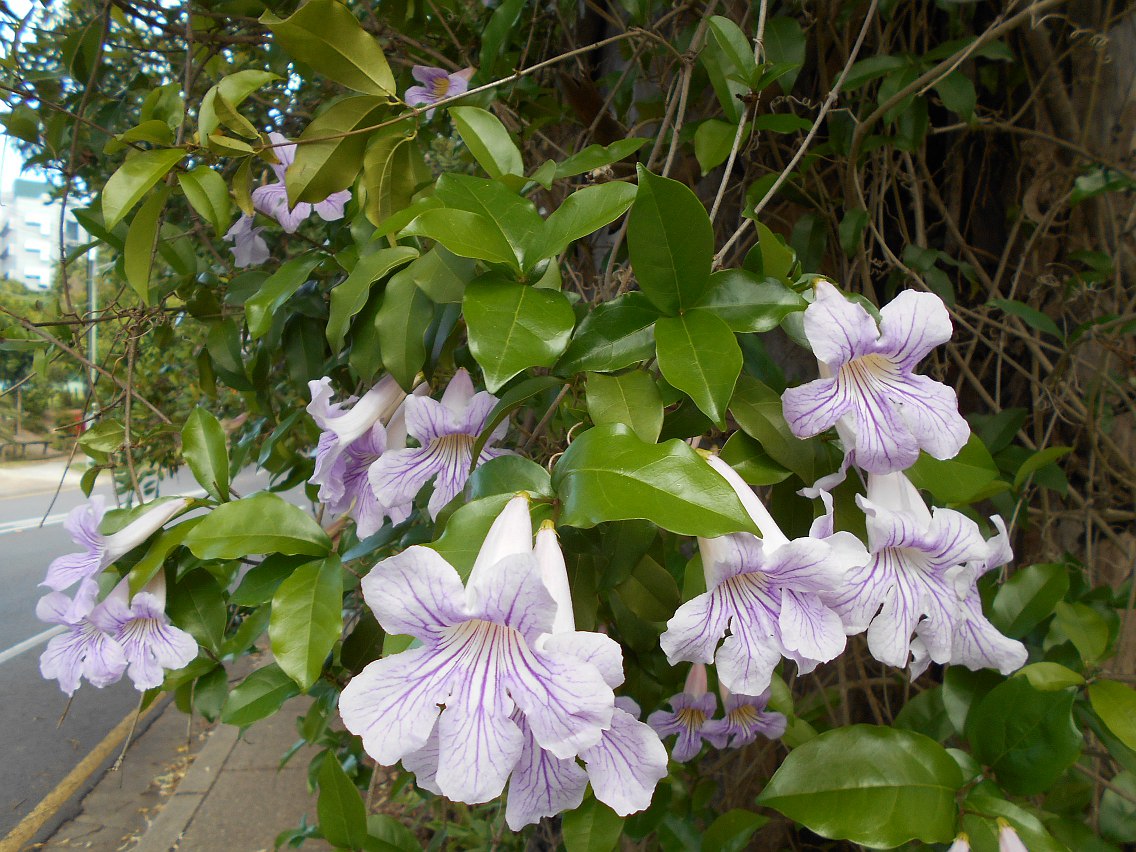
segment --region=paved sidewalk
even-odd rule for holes
[[[81,802],[78,816],[61,826],[44,844],[27,848],[53,851],[83,849],[105,852],[259,852],[273,849],[276,835],[285,830],[298,827],[304,815],[309,823],[316,822],[316,798],[307,791],[307,765],[314,751],[306,746],[281,771],[278,761],[297,739],[294,720],[305,711],[311,699],[301,696],[286,703],[279,713],[250,727],[242,739],[234,726],[195,724],[186,743],[186,717],[172,703],[128,751],[122,770],[108,773]],[[320,840],[308,840],[301,849],[319,852],[332,848]]]
[[[53,492],[63,483],[64,489],[78,488],[87,464],[86,457],[78,454],[69,466],[67,455],[45,460],[34,460],[5,462],[0,465],[0,498],[24,497]]]

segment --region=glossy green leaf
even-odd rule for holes
[[[725,321],[732,331],[740,333],[765,332],[777,327],[786,316],[805,309],[806,303],[801,296],[778,280],[771,278],[762,279],[744,269],[728,269],[711,274],[709,289],[693,310],[710,313]]]
[[[104,226],[108,230],[113,229],[153,186],[157,184],[185,155],[183,148],[159,149],[135,152],[111,175],[103,190],[101,202]]]
[[[151,195],[141,206],[131,222],[124,245],[124,270],[128,283],[145,305],[151,304],[150,291],[150,282],[154,260],[157,253],[158,235],[162,215],[169,193],[167,188],[163,187]]]
[[[519,195],[498,181],[463,174],[444,174],[438,180],[434,195],[448,207],[475,213],[494,223],[509,244],[521,268],[528,269],[536,259],[530,248],[544,232],[545,225],[532,201]]]
[[[673,616],[681,601],[681,594],[675,581],[668,571],[649,556],[645,556],[638,562],[629,575],[617,588],[620,598],[635,615],[647,621],[662,622]]]
[[[220,715],[228,694],[227,671],[223,666],[217,666],[213,670],[198,678],[192,687],[193,709],[200,714],[208,721],[215,721]]]
[[[413,169],[404,168],[409,163],[413,163],[410,148],[414,134],[413,122],[408,120],[385,127],[370,136],[363,155],[363,176],[360,185],[363,191],[363,209],[369,221],[378,228],[391,216],[407,206],[418,181]]]
[[[411,279],[436,305],[461,303],[467,285],[474,276],[474,264],[472,260],[455,255],[440,245],[435,245],[432,249],[414,261],[401,275]]]
[[[589,235],[617,219],[631,206],[636,194],[636,185],[617,181],[586,187],[574,192],[545,220],[541,231],[528,255],[530,261],[534,262],[544,258],[553,258],[565,250],[570,243]]]
[[[567,347],[575,320],[575,315],[566,297],[560,292],[534,288],[490,275],[471,282],[466,289],[463,301],[463,311],[468,327],[470,350],[483,369],[487,389],[494,393],[511,378],[529,367],[551,367]]]
[[[1018,795],[1032,795],[1046,790],[1079,756],[1083,737],[1072,719],[1073,691],[1038,691],[1024,678],[1011,678],[988,693],[971,711],[966,721],[966,732],[974,757],[992,769],[1000,785],[1008,792]]]
[[[300,256],[286,262],[262,284],[257,293],[245,302],[244,308],[250,336],[255,340],[267,334],[271,327],[274,315],[284,304],[308,279],[310,274],[320,261],[320,257],[308,254]]]
[[[703,176],[727,160],[737,133],[737,124],[715,119],[710,119],[699,124],[694,134],[694,152]]]
[[[752,811],[736,808],[717,817],[702,836],[702,852],[744,852],[752,835],[765,824],[769,822],[768,818]]]
[[[807,40],[801,25],[796,18],[786,15],[773,16],[767,20],[764,36],[764,58],[766,62],[784,66],[796,66],[785,72],[780,78],[781,89],[787,94],[791,92],[806,58]]]
[[[990,785],[979,785],[973,789],[964,801],[962,806],[965,812],[990,819],[992,829],[988,849],[997,849],[998,818],[1006,820],[1016,831],[1029,852],[1070,852],[1068,848],[1059,842],[1046,830],[1046,826],[1029,810],[996,795]],[[976,851],[983,852],[977,831],[974,837]],[[964,828],[970,829],[970,825],[964,822]]]
[[[179,184],[188,201],[197,213],[214,228],[215,233],[219,236],[224,235],[230,227],[231,207],[228,185],[220,174],[207,166],[202,165],[178,175]]]
[[[720,456],[726,463],[730,464],[747,483],[753,486],[762,486],[775,484],[788,478],[793,473],[770,457],[756,440],[739,430],[729,437],[720,452]]]
[[[221,123],[217,108],[234,110],[255,91],[270,82],[279,79],[279,75],[265,71],[253,69],[247,69],[228,75],[208,90],[203,98],[198,111],[198,134],[202,145],[217,131]]]
[[[287,19],[281,19],[267,11],[260,20],[271,30],[276,41],[292,56],[332,80],[363,94],[394,97],[396,93],[395,81],[378,41],[365,31],[348,8],[335,0],[309,0]]]
[[[288,503],[275,494],[264,492],[216,507],[190,533],[185,542],[190,551],[200,559],[236,559],[259,553],[280,553],[292,555],[326,556],[331,547],[330,539],[311,516],[298,507]]]
[[[815,442],[803,441],[792,434],[784,418],[779,394],[764,384],[746,375],[742,375],[739,379],[732,399],[729,404],[730,412],[744,432],[754,438],[775,461],[797,474],[804,482],[815,482],[821,472],[819,468],[818,448]]]
[[[644,519],[678,534],[714,537],[737,531],[758,532],[732,488],[686,443],[675,439],[658,445],[642,442],[631,430],[619,423],[589,429],[578,436],[559,460],[553,472],[553,485],[562,502],[561,524],[586,529],[604,521]]]
[[[471,450],[471,458],[480,458],[481,451],[495,428],[510,414],[536,396],[554,388],[562,388],[566,381],[553,376],[536,376],[516,383],[500,396],[499,400],[490,413],[481,432]]]
[[[272,599],[269,633],[272,651],[277,663],[302,689],[307,690],[320,675],[324,662],[342,631],[342,567],[338,557],[333,555],[326,559],[305,564],[296,569],[277,589]]]
[[[240,606],[258,606],[270,602],[278,587],[286,579],[301,565],[309,560],[303,556],[288,556],[273,554],[264,559],[260,564],[254,566],[245,574],[238,587],[230,596],[230,602]]]
[[[1041,470],[1072,452],[1072,447],[1064,446],[1056,446],[1043,448],[1032,454],[1024,461],[1015,474],[1013,484],[1015,489],[1021,489],[1026,482],[1032,475]]]
[[[141,591],[163,568],[166,560],[170,553],[182,544],[189,533],[204,517],[198,517],[185,520],[169,528],[161,530],[150,542],[145,554],[131,569],[127,577],[131,597]]]
[[[763,224],[755,221],[755,229],[758,235],[758,243],[747,256],[745,264],[746,268],[763,278],[774,278],[786,283],[793,283],[793,270],[797,263],[796,254],[779,235],[775,234]]]
[[[1079,674],[1058,663],[1043,661],[1025,666],[1013,675],[1016,677],[1024,677],[1035,690],[1042,691],[1062,690],[1072,686],[1079,686],[1084,684],[1084,678]]]
[[[562,179],[605,167],[632,155],[651,140],[644,138],[629,138],[619,140],[607,146],[593,144],[588,146],[559,163],[556,168],[555,179]]]
[[[611,852],[616,848],[623,829],[623,819],[605,805],[593,798],[589,798],[576,809],[565,814],[562,818],[561,832],[566,852]]]
[[[621,423],[629,427],[644,442],[655,443],[661,430],[663,419],[663,405],[661,395],[653,378],[647,372],[635,371],[617,376],[608,376],[593,373],[588,375],[586,397],[588,412],[594,424],[598,426],[610,423]]]
[[[944,674],[943,683],[943,703],[953,728],[959,736],[963,735],[970,712],[995,687],[1007,679],[993,670],[985,669],[973,671],[960,666],[949,666]]]
[[[1060,601],[1054,607],[1055,616],[1046,640],[1047,644],[1057,644],[1063,641],[1071,642],[1085,663],[1091,664],[1104,659],[1108,649],[1110,634],[1109,628],[1103,617],[1091,607],[1085,604]]]
[[[956,810],[955,797],[964,780],[958,766],[945,749],[926,736],[908,731],[865,725],[856,725],[824,732],[791,752],[756,801],[772,808],[824,837],[846,840],[874,848],[891,848],[915,839],[929,843],[947,843],[954,837]]]
[[[198,482],[212,498],[222,501],[227,500],[229,495],[229,461],[226,435],[215,415],[198,406],[188,417],[182,431],[182,454]]]
[[[1136,750],[1136,690],[1119,682],[1108,680],[1099,680],[1089,686],[1088,693],[1092,708],[1112,733],[1126,746],[1130,749]]]
[[[354,850],[363,848],[367,840],[368,833],[366,808],[357,788],[344,771],[334,750],[326,752],[318,773],[319,785],[317,808],[320,830],[324,838],[335,846]]]
[[[294,681],[276,664],[272,663],[255,671],[230,692],[222,713],[222,721],[226,724],[246,727],[277,712],[285,701],[299,693],[299,689]]]
[[[289,202],[293,206],[299,202],[319,203],[334,193],[349,188],[362,168],[368,138],[365,134],[345,135],[360,128],[376,124],[386,110],[387,98],[368,95],[343,98],[318,114],[305,129],[299,138],[294,161],[287,169],[285,176]]]
[[[171,620],[175,625],[188,632],[203,646],[213,652],[218,650],[224,634],[228,613],[222,591],[213,577],[205,571],[193,570],[168,589],[167,610]]]
[[[525,0],[504,0],[494,11],[481,35],[479,59],[478,65],[481,73],[492,77],[503,76],[509,56],[508,41],[521,19],[521,14],[525,6]],[[500,66],[503,70],[502,76],[495,73]]]
[[[471,106],[455,106],[449,108],[449,113],[458,132],[473,156],[492,179],[505,175],[523,176],[525,172],[521,153],[498,118],[486,110]]]
[[[503,494],[510,497],[519,492],[523,491],[534,497],[553,497],[548,470],[528,459],[515,455],[506,455],[489,460],[477,467],[468,481],[468,495],[470,501]]]
[[[402,230],[400,236],[418,236],[436,240],[455,255],[509,265],[520,273],[520,265],[513,249],[505,236],[493,221],[481,215],[464,210],[445,208],[433,208],[420,214]]]
[[[1069,587],[1068,571],[1063,564],[1048,563],[1028,566],[1017,570],[998,590],[992,602],[990,619],[999,630],[1012,638],[1021,638],[1052,613],[1057,603],[1063,599]]]
[[[639,165],[639,188],[632,206],[627,232],[628,252],[641,290],[660,311],[672,316],[697,305],[709,286],[714,244],[713,232],[706,210],[691,190],[682,183],[653,175]]]
[[[967,503],[986,494],[989,487],[999,477],[999,471],[989,452],[978,437],[972,433],[963,448],[954,458],[943,460],[936,459],[923,452],[915,464],[907,471],[907,475],[916,486],[929,491],[938,503],[949,504]]]
[[[412,261],[418,257],[418,252],[411,247],[398,246],[378,250],[360,257],[346,279],[331,290],[330,303],[326,334],[328,342],[334,351],[341,347],[352,319],[360,312],[367,303],[373,284],[396,268]]]
[[[557,366],[557,372],[566,375],[584,371],[615,371],[649,358],[655,353],[654,324],[659,317],[658,311],[642,293],[633,292],[601,304],[586,315]]]
[[[742,352],[728,325],[721,319],[711,313],[691,311],[678,317],[659,319],[654,327],[659,366],[663,376],[670,384],[689,395],[701,411],[719,425],[724,424],[726,414],[743,361]]]
[[[405,390],[409,391],[426,358],[425,333],[433,315],[433,306],[428,298],[416,285],[413,278],[405,273],[409,270],[403,270],[390,278],[382,303],[375,320],[375,328],[381,342],[383,363],[388,371]]]

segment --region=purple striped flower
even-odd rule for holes
[[[270,253],[267,245],[261,234],[265,229],[261,227],[253,227],[254,217],[246,214],[241,216],[231,227],[224,236],[224,240],[233,243],[231,250],[233,254],[235,267],[245,267],[262,264],[269,259]]]
[[[422,85],[409,87],[405,94],[405,101],[408,106],[417,107],[436,103],[444,99],[458,96],[468,91],[468,82],[473,73],[473,68],[467,68],[451,74],[438,67],[416,65],[412,67],[411,75]],[[428,120],[434,116],[435,109],[431,108],[425,114]]]
[[[981,604],[974,584],[979,575],[1008,559],[1004,537],[985,542],[976,524],[958,511],[940,508],[929,510],[913,484],[901,473],[868,476],[867,495],[856,500],[867,516],[869,561],[849,574],[840,591],[827,599],[840,614],[850,634],[866,630],[869,650],[878,661],[901,668],[910,662],[915,677],[932,661],[940,663],[958,662],[973,668],[991,665],[1008,674],[1025,662],[1025,647],[1000,635],[981,613]]]
[[[786,391],[782,398],[784,415],[792,432],[802,438],[814,436],[836,426],[848,452],[854,452],[854,463],[868,472],[885,473],[907,469],[917,460],[920,448],[939,459],[953,458],[969,439],[970,429],[959,413],[954,390],[914,371],[920,361],[935,347],[949,340],[953,329],[942,300],[933,294],[904,291],[881,310],[881,325],[860,305],[846,299],[830,282],[819,282],[814,302],[804,313],[805,332],[820,364],[821,378]]]
[[[64,527],[74,542],[82,547],[82,551],[62,556],[51,562],[42,585],[57,591],[62,591],[83,580],[93,578],[116,560],[141,544],[188,504],[188,500],[180,498],[160,503],[114,534],[104,535],[98,530],[108,508],[104,497],[95,494],[88,502],[73,509],[64,522]]]
[[[129,664],[123,648],[112,636],[102,630],[90,617],[94,609],[98,591],[97,583],[85,578],[80,583],[73,600],[61,592],[52,592],[41,598],[36,607],[36,615],[42,621],[67,627],[65,632],[52,638],[40,658],[40,670],[44,679],[58,679],[61,690],[70,696],[78,689],[82,677],[98,688],[117,682]]]
[[[386,451],[370,468],[370,483],[379,500],[386,505],[397,506],[411,503],[418,492],[429,480],[434,479],[434,489],[427,506],[431,517],[436,518],[441,509],[463,490],[470,474],[473,445],[485,427],[498,398],[485,391],[475,393],[467,370],[459,369],[448,385],[440,401],[425,397],[412,396],[406,400],[406,427],[409,435],[418,441],[419,447]],[[491,447],[504,436],[508,425],[504,420],[491,433],[477,460],[477,465],[508,452]]]
[[[707,691],[707,676],[705,666],[700,663],[695,663],[688,674],[682,693],[678,693],[667,700],[671,710],[659,710],[650,714],[646,723],[661,737],[676,736],[671,755],[676,761],[685,762],[697,756],[701,749],[703,740],[710,742],[716,748],[724,747],[726,739],[711,721],[717,709],[716,697]]]
[[[181,669],[196,658],[199,646],[190,634],[172,625],[165,611],[166,589],[164,575],[160,572],[144,589],[130,599],[126,580],[122,581],[99,606],[90,613],[90,620],[102,631],[113,638],[122,649],[129,666],[127,673],[139,692],[155,688],[162,684],[167,670]]]
[[[727,464],[713,456],[707,460],[733,487],[764,537],[741,533],[699,541],[708,591],[683,604],[669,621],[660,641],[669,661],[715,662],[721,683],[734,693],[759,696],[769,686],[773,670],[783,656],[795,661],[801,674],[810,672],[820,663],[832,660],[843,651],[846,641],[844,626],[828,600],[851,568],[867,560],[863,546],[847,532],[823,540],[812,538],[788,540],[750,488]]]
[[[287,168],[295,161],[296,144],[286,144],[289,140],[280,133],[269,133],[270,142],[276,147],[272,148],[278,163],[270,165],[277,182],[260,186],[252,191],[251,198],[256,209],[278,221],[286,233],[294,233],[303,221],[309,218],[314,212],[326,221],[336,221],[343,218],[345,205],[351,199],[351,191],[345,190],[333,193],[323,200],[315,203],[299,202],[293,207],[289,203],[285,179]]]
[[[787,719],[783,714],[766,710],[771,695],[769,689],[757,696],[750,696],[738,694],[730,694],[723,688],[724,715],[722,719],[714,720],[708,723],[707,730],[724,741],[728,741],[728,747],[737,748],[754,742],[759,734],[769,739],[777,739],[784,735],[787,727]]]
[[[364,597],[387,633],[412,635],[421,645],[371,663],[347,685],[341,696],[340,711],[347,729],[362,737],[365,750],[380,764],[391,765],[400,760],[412,771],[420,766],[435,773],[424,781],[454,801],[479,804],[499,795],[522,754],[527,739],[522,720],[537,744],[558,758],[568,759],[597,744],[612,721],[614,695],[598,669],[567,650],[541,646],[540,637],[552,630],[556,604],[545,586],[532,551],[532,535],[527,496],[512,499],[490,529],[464,588],[457,571],[434,550],[417,545],[378,563],[362,582]]]

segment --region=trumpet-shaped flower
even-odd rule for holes
[[[946,852],[970,852],[971,848],[969,837],[966,833],[960,833],[955,839]]]
[[[522,754],[526,737],[517,713],[541,748],[564,760],[596,744],[612,721],[614,695],[598,669],[567,650],[541,646],[540,637],[551,630],[556,606],[542,579],[532,551],[532,534],[527,497],[519,496],[510,501],[492,526],[464,588],[456,570],[433,549],[416,545],[377,564],[362,582],[364,596],[385,631],[414,636],[422,645],[369,664],[343,691],[339,708],[347,729],[362,737],[365,750],[379,763],[388,766],[407,757],[408,768],[417,765],[435,768],[431,784],[449,799],[470,803],[485,802],[499,795]]]
[[[728,741],[728,747],[737,748],[755,741],[759,734],[770,739],[780,738],[785,732],[787,727],[787,719],[783,714],[766,710],[771,695],[769,689],[758,696],[730,694],[723,688],[724,717],[720,719],[713,720],[707,724],[707,730],[724,741]]]
[[[998,838],[999,852],[1030,852],[1027,848],[1016,831],[1006,820],[999,818],[997,822],[999,829]]]
[[[230,247],[234,257],[234,264],[238,267],[245,267],[262,264],[269,259],[270,253],[267,245],[261,234],[265,229],[261,227],[253,227],[253,217],[247,214],[241,216],[231,227],[225,235],[223,239],[234,244]]]
[[[943,302],[935,294],[904,291],[882,309],[880,327],[863,307],[844,298],[832,284],[824,281],[817,285],[815,302],[804,312],[805,332],[822,369],[820,378],[785,392],[782,398],[784,414],[791,430],[799,437],[812,437],[836,425],[856,465],[871,473],[887,473],[908,468],[916,461],[920,448],[939,459],[955,457],[969,438],[969,427],[959,413],[954,390],[914,371],[920,361],[935,347],[949,340],[953,329]]]
[[[379,500],[386,505],[398,506],[412,502],[419,490],[434,477],[434,489],[427,506],[431,517],[436,518],[441,509],[462,491],[470,474],[473,445],[484,428],[498,399],[486,391],[475,393],[468,371],[460,369],[451,380],[439,402],[424,396],[406,399],[406,427],[409,434],[419,442],[419,447],[386,451],[370,468],[370,482]],[[478,465],[507,452],[490,446],[505,435],[508,423],[502,422],[491,433],[477,460]]]
[[[727,464],[712,456],[707,461],[733,486],[764,538],[742,533],[699,541],[708,591],[679,607],[660,640],[669,661],[715,662],[720,680],[731,692],[757,696],[768,688],[773,670],[783,656],[795,661],[803,674],[836,657],[845,648],[846,635],[840,618],[827,601],[850,570],[868,559],[862,545],[849,533],[839,533],[823,540],[811,538],[788,540],[749,487]]]
[[[468,68],[451,74],[438,67],[416,65],[412,67],[412,77],[423,85],[409,87],[405,94],[405,101],[408,105],[417,107],[436,103],[447,98],[455,97],[466,92],[468,88],[468,82],[473,73],[473,68]],[[425,113],[428,120],[434,116],[435,109],[431,108]]]
[[[260,186],[252,191],[251,196],[254,205],[257,210],[277,220],[287,233],[294,233],[302,223],[312,215],[313,211],[326,221],[336,221],[343,218],[345,205],[352,198],[349,189],[333,193],[323,200],[315,203],[299,202],[293,207],[289,203],[285,179],[286,170],[293,163],[297,146],[279,133],[270,133],[269,138],[274,146],[273,150],[278,163],[270,166],[278,182]]]
[[[99,532],[99,527],[108,508],[102,495],[94,495],[88,502],[73,509],[64,522],[64,526],[74,542],[82,547],[82,551],[62,556],[51,562],[42,585],[57,591],[62,591],[82,580],[92,578],[113,562],[142,543],[187,505],[188,501],[180,498],[158,504],[116,533],[107,536]]]
[[[40,658],[40,670],[44,679],[58,679],[61,690],[68,695],[73,695],[80,685],[81,678],[85,678],[96,687],[100,688],[119,681],[129,662],[121,645],[110,635],[102,630],[90,617],[95,609],[98,590],[97,584],[92,579],[84,579],[80,583],[73,600],[57,590],[40,599],[36,608],[37,617],[42,621],[61,625],[67,628],[65,632],[52,638]]]
[[[310,481],[320,486],[318,497],[334,515],[349,514],[355,518],[360,538],[377,532],[389,515],[395,524],[405,520],[411,507],[409,499],[400,503],[386,503],[371,487],[368,474],[370,466],[388,449],[405,446],[405,426],[403,407],[406,396],[392,376],[386,375],[359,400],[350,399],[343,403],[332,403],[334,392],[328,377],[309,383],[312,400],[306,408],[323,431],[317,445],[315,469]]]
[[[161,686],[166,670],[176,670],[188,665],[198,654],[198,644],[190,634],[172,625],[165,611],[166,590],[164,576],[160,573],[148,586],[130,599],[126,580],[119,583],[106,599],[90,613],[90,621],[115,640],[122,649],[129,666],[127,673],[137,689],[143,691]]]
[[[999,642],[990,641],[997,632],[983,617],[974,581],[1005,548],[1000,540],[993,547],[984,541],[975,522],[953,510],[938,508],[930,512],[916,489],[902,473],[868,476],[867,496],[856,499],[866,514],[870,560],[850,573],[841,590],[829,599],[851,633],[866,630],[869,650],[878,661],[900,667],[905,666],[914,652],[913,674],[921,673],[931,659],[938,663],[952,662],[957,647],[963,665],[994,665],[1007,674],[1024,663],[1024,648],[999,635]]]
[[[705,666],[700,663],[695,663],[688,674],[683,691],[668,699],[671,711],[659,710],[650,714],[646,723],[661,737],[674,735],[676,739],[672,751],[672,757],[679,762],[685,762],[695,757],[700,751],[704,739],[718,749],[726,745],[726,736],[711,722],[718,704],[715,696],[707,691],[707,676]]]
[[[657,734],[647,725],[637,720],[638,710],[627,712],[627,699],[617,699],[610,724],[595,745],[579,751],[586,768],[582,769],[573,758],[561,758],[540,746],[528,725],[524,725],[525,741],[519,761],[510,780],[506,812],[507,823],[514,830],[580,805],[589,779],[596,797],[622,816],[648,808],[657,782],[667,773],[667,754]],[[538,641],[541,648],[570,654],[595,665],[612,690],[623,683],[622,656],[618,645],[603,634],[576,631],[565,561],[550,521],[545,523],[537,534],[534,552],[545,586],[555,602],[556,610],[551,634]]]

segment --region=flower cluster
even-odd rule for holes
[[[127,580],[120,581],[102,603],[98,602],[98,584],[94,578],[113,562],[144,541],[187,505],[187,500],[179,499],[159,504],[116,533],[104,536],[98,529],[107,509],[104,499],[98,495],[70,512],[64,526],[83,551],[66,555],[52,561],[43,584],[53,590],[37,603],[36,614],[43,621],[63,626],[63,632],[53,637],[41,657],[40,670],[45,679],[57,679],[63,692],[73,695],[83,677],[98,688],[117,682],[125,672],[140,692],[161,685],[165,671],[184,667],[197,656],[198,644],[189,634],[171,625],[165,613],[165,576],[160,573],[141,591],[130,598]],[[63,591],[78,583],[74,598],[68,597]]]
[[[378,563],[362,582],[364,597],[386,632],[413,636],[421,645],[371,663],[346,686],[339,710],[348,729],[362,737],[365,750],[383,766],[402,761],[423,787],[459,802],[478,803],[497,797],[509,783],[506,819],[514,829],[580,804],[589,779],[598,797],[622,815],[647,807],[656,782],[666,774],[666,754],[652,730],[615,705],[614,687],[622,683],[622,656],[618,645],[604,635],[574,630],[564,564],[552,529],[543,529],[534,548],[527,495],[512,498],[489,531],[464,588],[457,571],[434,550],[417,545]]]
[[[766,710],[770,696],[769,689],[757,696],[731,694],[723,685],[722,690],[724,709],[723,717],[715,719],[716,703],[715,696],[707,691],[707,673],[704,664],[695,663],[691,668],[682,692],[667,699],[672,711],[658,710],[649,716],[648,723],[660,737],[676,736],[672,755],[676,761],[685,762],[698,755],[704,739],[716,748],[737,748],[754,742],[759,734],[769,739],[777,739],[783,735],[787,726],[787,718],[782,714]]]

